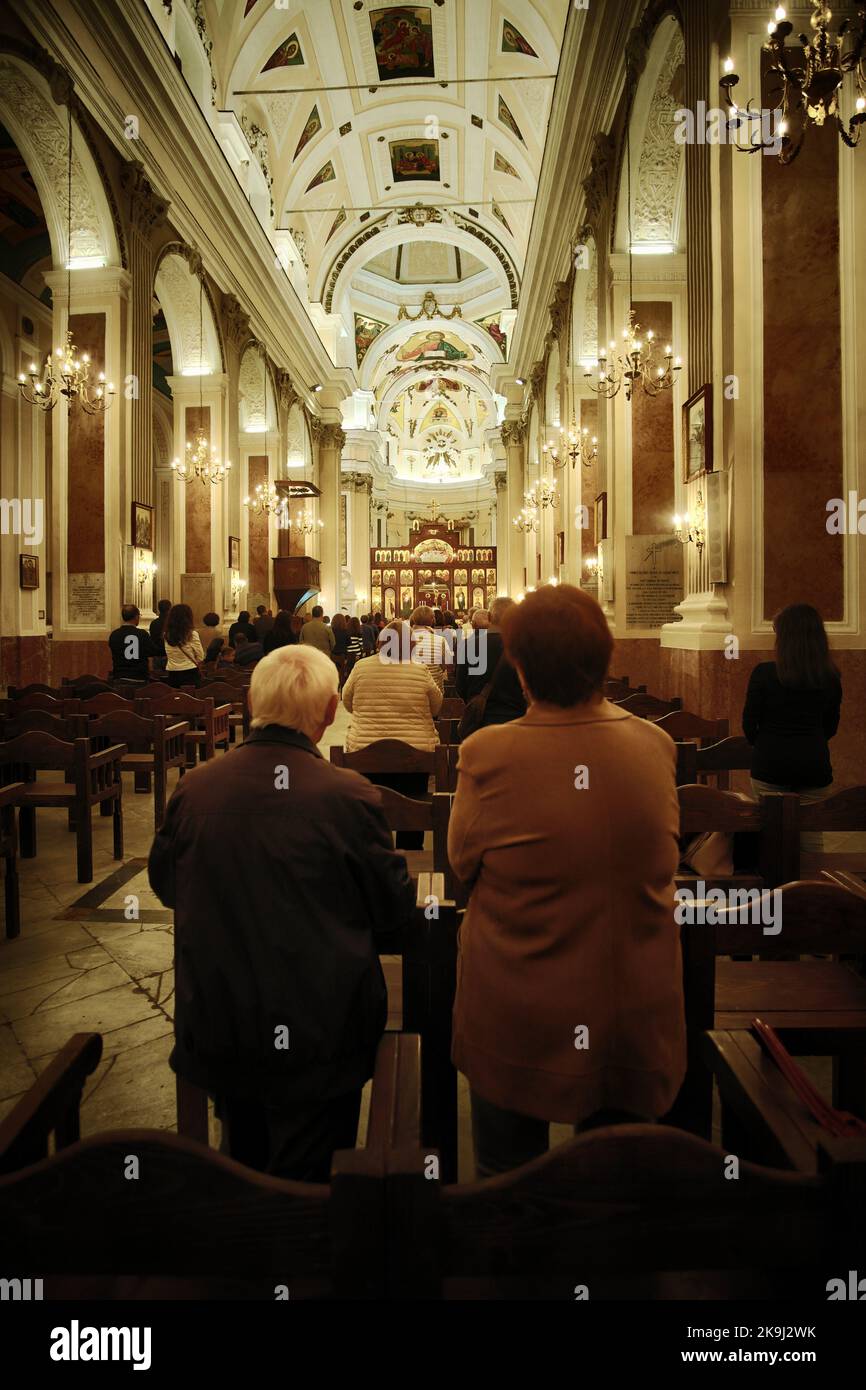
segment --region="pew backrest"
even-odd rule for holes
[[[730,728],[726,719],[708,720],[684,710],[676,710],[652,720],[675,740],[699,740],[703,742],[716,742],[728,736]]]
[[[620,708],[639,717],[652,719],[681,709],[682,703],[680,699],[664,700],[642,692],[635,692],[630,694],[623,699],[613,701]]]

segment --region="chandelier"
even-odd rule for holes
[[[556,480],[541,478],[532,484],[524,499],[525,503],[531,508],[537,511],[549,508],[554,509],[558,506],[559,499]]]
[[[217,485],[225,479],[232,466],[230,461],[222,462],[215,447],[211,446],[200,424],[195,440],[187,442],[184,460],[174,459],[170,465],[179,481],[188,484],[198,480],[204,485]],[[203,270],[199,274],[199,421],[203,416],[202,371],[204,361],[203,340]]]
[[[521,533],[532,533],[537,531],[539,522],[538,512],[536,508],[531,505],[524,505],[519,514],[513,520],[514,527]]]
[[[109,407],[114,391],[113,383],[106,383],[104,372],[99,372],[95,382],[90,382],[91,363],[88,353],[80,353],[74,344],[71,329],[72,211],[72,92],[70,83],[67,104],[68,117],[67,186],[67,326],[65,346],[48,355],[41,374],[35,362],[31,363],[27,376],[19,374],[17,384],[21,398],[30,405],[50,412],[63,396],[70,406],[77,403],[88,414],[93,415],[103,412]]]
[[[277,491],[276,485],[272,481],[267,484],[257,484],[252,497],[246,497],[243,504],[249,511],[251,515],[275,515],[279,525],[284,527],[288,526],[288,499]]]
[[[671,346],[667,345],[661,360],[653,329],[644,332],[637,320],[634,308],[633,283],[632,216],[630,133],[633,93],[633,82],[630,87],[626,115],[627,236],[628,240],[629,304],[627,322],[622,332],[622,350],[614,339],[610,341],[609,349],[600,349],[596,366],[597,380],[592,370],[585,372],[584,376],[591,390],[604,399],[612,399],[624,388],[626,402],[630,402],[638,384],[651,397],[672,388],[682,365],[680,357],[675,357]]]
[[[674,516],[674,536],[684,545],[693,543],[700,554],[706,544],[706,512],[701,493],[698,492],[694,517],[690,517],[688,513]]]
[[[312,534],[319,530],[323,529],[325,523],[320,519],[315,519],[310,509],[306,508],[303,512],[299,512],[290,524],[300,535],[307,536]]]
[[[542,446],[543,453],[551,462],[554,469],[558,470],[563,468],[570,462],[573,470],[579,462],[589,468],[598,458],[597,436],[590,437],[588,428],[578,429],[573,415],[571,427],[566,438],[564,429],[560,428],[560,443],[548,442]]]
[[[780,164],[789,165],[800,152],[810,123],[820,127],[828,121],[834,123],[843,142],[852,148],[858,145],[866,113],[864,54],[866,47],[866,10],[861,5],[855,20],[844,19],[839,25],[835,38],[830,34],[831,10],[822,0],[811,0],[813,11],[810,21],[813,36],[811,40],[804,34],[798,35],[802,50],[802,65],[792,61],[795,51],[786,47],[786,40],[794,30],[783,5],[777,6],[773,20],[768,22],[768,38],[762,49],[771,58],[767,71],[781,80],[781,120],[776,128],[776,138],[752,140],[741,148],[747,153],[776,148],[779,135],[778,154]],[[733,113],[731,126],[752,128],[763,119],[763,111],[752,108],[751,100],[744,109],[731,99],[731,92],[739,82],[732,58],[727,58],[720,84],[728,107]],[[854,73],[857,90],[854,115],[845,123],[838,107],[845,75]],[[794,134],[789,133],[792,119],[796,125]]]
[[[289,524],[288,515],[288,498],[278,492],[274,482],[256,485],[253,497],[245,497],[243,504],[252,515],[275,515],[279,529],[287,529]],[[270,465],[269,446],[269,422],[267,356],[264,346],[260,345],[263,368],[263,393],[265,424],[265,457]]]

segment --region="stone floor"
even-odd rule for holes
[[[152,838],[152,800],[133,792],[130,777],[124,787],[125,860],[114,861],[111,854],[111,820],[94,816],[94,882],[88,886],[76,882],[75,839],[66,829],[64,812],[40,812],[38,857],[20,861],[22,924],[20,939],[10,942],[0,935],[0,1118],[5,1115],[75,1031],[100,1031],[104,1041],[103,1060],[88,1085],[81,1110],[84,1136],[115,1126],[175,1128],[175,1080],[167,1062],[172,1045],[174,977],[172,912],[163,908],[147,884],[146,860]],[[466,1180],[473,1172],[468,1095],[463,1077],[459,1078],[460,1174]],[[341,709],[321,748],[343,743],[349,716]],[[430,850],[409,855],[413,872],[432,867]],[[394,984],[399,978],[399,961],[385,959],[386,976]],[[850,864],[853,844],[831,846]],[[569,1133],[565,1126],[553,1126],[552,1141],[561,1142]],[[219,1143],[218,1123],[212,1119],[212,1143]]]

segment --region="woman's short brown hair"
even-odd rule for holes
[[[576,586],[562,585],[544,587],[508,609],[502,620],[502,634],[507,657],[520,667],[528,689],[535,700],[564,707],[586,702],[603,689],[613,648],[613,639],[606,619],[598,603]]]

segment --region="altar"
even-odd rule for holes
[[[452,612],[488,607],[497,594],[496,547],[462,545],[459,531],[450,529],[441,521],[427,521],[411,532],[411,545],[396,548],[378,547],[371,549],[371,607],[373,612],[381,612],[388,621],[397,616],[408,616],[416,606],[424,605]]]

